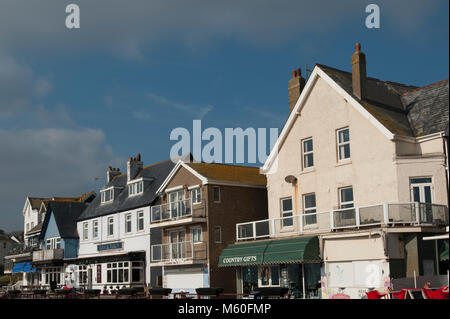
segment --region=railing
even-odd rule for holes
[[[36,251],[33,252],[32,261],[35,262],[41,261],[56,260],[62,260],[64,256],[64,249],[57,248],[57,249],[40,250]]]
[[[185,200],[177,201],[151,207],[151,223],[155,223],[160,222],[176,220],[184,218],[193,217],[205,217],[205,207],[203,199],[198,203],[193,203],[191,199],[187,199]]]
[[[385,203],[381,204],[360,207],[340,209],[324,212],[310,213],[288,217],[271,219],[242,223],[236,225],[236,236],[237,240],[246,240],[285,236],[297,234],[320,233],[324,233],[340,229],[356,229],[361,227],[365,227],[385,225],[396,225],[447,226],[449,225],[449,219],[448,208],[442,205],[423,203]]]
[[[154,245],[151,246],[151,262],[181,263],[187,260],[199,260],[206,259],[206,242],[201,242],[183,241],[185,242],[180,242],[164,244]]]
[[[34,251],[39,249],[39,246],[37,245],[30,246],[26,246],[22,243],[23,244],[16,244],[8,251],[7,256],[12,256],[30,253]]]

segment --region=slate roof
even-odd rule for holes
[[[42,227],[44,231],[48,225],[51,215],[53,215],[61,238],[78,238],[77,225],[77,219],[87,207],[87,204],[78,202],[63,202],[53,201],[49,203],[47,212]],[[41,232],[40,237],[43,238],[45,232]]]
[[[431,134],[431,133],[444,131],[448,129],[449,119],[449,84],[448,79],[420,89],[405,93],[402,97],[402,100],[408,108],[408,120],[410,121],[415,136],[421,136]]]
[[[209,180],[218,181],[229,182],[233,182],[245,184],[255,185],[266,186],[266,176],[262,174],[261,175],[258,167],[243,166],[235,165],[212,163],[184,163],[192,168],[201,175],[205,177]]]
[[[43,222],[40,222],[26,233],[27,237],[29,235],[35,234],[40,232],[42,228]]]
[[[156,191],[166,178],[175,165],[170,159],[162,162],[145,167],[139,171],[135,179],[143,177],[149,180],[144,180],[144,191],[141,195],[129,197],[128,195],[127,178],[126,174],[116,176],[103,188],[108,188],[113,186],[122,188],[116,188],[114,192],[120,192],[119,195],[115,194],[115,200],[109,203],[101,204],[101,196],[97,196],[88,206],[78,219],[80,221],[107,215],[137,208],[150,205],[157,198]]]
[[[443,131],[447,128],[449,121],[449,117],[448,108],[449,102],[448,79],[422,88],[414,86],[398,83],[385,81],[370,77],[367,78],[366,87],[366,99],[362,101],[353,93],[352,82],[352,73],[336,69],[325,65],[316,64],[321,69],[349,94],[356,100],[372,115],[392,133],[400,135],[416,137]]]

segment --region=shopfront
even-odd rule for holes
[[[270,240],[238,244],[231,245],[224,249],[220,257],[219,263],[219,267],[236,267],[237,279],[237,293],[250,294],[258,290],[258,288],[280,287],[289,289],[289,294],[291,298],[320,298],[321,294],[321,273],[322,265],[320,255],[318,237],[299,237],[287,239]]]

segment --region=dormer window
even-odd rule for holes
[[[129,196],[133,196],[138,195],[142,193],[143,193],[143,189],[144,187],[142,179],[141,181],[131,183],[128,185],[129,191]]]
[[[113,201],[114,197],[114,188],[109,188],[111,189],[102,190],[101,193],[101,203],[107,203]]]

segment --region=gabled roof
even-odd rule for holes
[[[86,193],[79,196],[71,197],[52,197],[48,198],[42,197],[27,197],[27,199],[31,205],[32,209],[40,210],[42,205],[44,205],[46,209],[51,201],[64,202],[90,202],[94,199],[96,195],[94,191],[91,191]]]
[[[76,219],[80,216],[87,206],[87,204],[78,202],[61,202],[53,201],[49,203],[47,212],[44,220],[40,236],[40,238],[43,238],[51,216],[53,216],[55,220],[61,238],[78,238],[77,227]]]
[[[126,173],[114,177],[104,188],[116,187],[115,192],[119,192],[119,193],[112,202],[103,204],[101,202],[101,196],[97,196],[89,205],[83,213],[79,216],[78,221],[94,218],[133,209],[150,205],[157,198],[156,191],[168,175],[175,165],[170,159],[162,162],[145,167],[139,171],[135,179],[144,178],[144,193],[139,195],[130,197],[128,196],[127,177]]]
[[[240,186],[253,187],[266,187],[266,177],[260,173],[258,167],[233,165],[229,164],[184,162],[185,161],[180,160],[161,185],[157,191],[158,194],[162,193],[166,187],[170,182],[181,167],[183,167],[202,181],[202,184],[216,184]]]
[[[448,79],[423,88],[387,81],[383,81],[370,77],[366,79],[366,99],[362,100],[353,94],[352,81],[352,74],[347,72],[323,65],[317,63],[287,121],[261,171],[267,174],[276,160],[278,153],[304,104],[318,77],[322,78],[344,98],[364,117],[384,134],[388,139],[393,139],[397,136],[417,137],[445,131],[449,122],[448,107],[449,96],[448,87]]]
[[[34,209],[39,210],[41,205],[42,201],[48,201],[52,199],[50,198],[32,197],[28,197],[29,202],[33,210]]]

